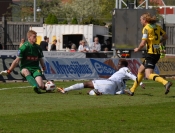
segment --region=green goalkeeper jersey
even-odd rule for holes
[[[42,50],[39,45],[35,44],[32,44],[27,41],[28,42],[26,42],[19,48],[18,53],[18,57],[21,58],[20,66],[20,70],[23,70],[21,69],[26,68],[30,70],[36,69],[40,69],[39,64],[39,59],[43,57],[44,57]]]

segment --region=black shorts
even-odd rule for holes
[[[160,54],[147,54],[145,58],[145,59],[142,64],[144,65],[145,69],[148,68],[154,69],[156,64],[160,58]]]

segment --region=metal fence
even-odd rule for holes
[[[26,34],[28,31],[30,27],[41,27],[43,24],[42,18],[40,22],[12,22],[8,21],[4,18],[2,18],[2,21],[0,23],[0,42],[3,44],[4,48],[4,49],[11,50],[15,50],[19,48],[19,45],[22,38],[27,39]]]
[[[166,53],[169,54],[175,54],[175,24],[168,24],[164,25],[166,26],[166,32],[168,36],[168,38],[166,42]]]

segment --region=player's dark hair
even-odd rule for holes
[[[44,40],[47,40],[48,37],[46,36],[44,36]]]
[[[122,65],[126,67],[128,66],[128,64],[127,60],[123,59],[120,59],[119,61],[121,64]]]

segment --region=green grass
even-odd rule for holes
[[[0,83],[0,133],[171,133],[175,132],[175,126],[174,128],[175,118],[174,116],[175,112],[175,87],[173,86],[169,94],[164,96],[164,88],[161,84],[151,81],[145,80],[146,88],[145,90],[139,87],[135,93],[136,94],[132,97],[125,95],[112,95],[92,96],[86,95],[87,89],[75,91],[72,91],[67,94],[53,93],[44,93],[39,95],[35,93],[31,88],[19,88],[25,86],[29,86],[29,83]],[[69,82],[56,82],[57,86],[65,87],[77,83],[74,81]],[[131,86],[132,81],[129,81],[128,85]],[[10,88],[12,89],[2,90],[2,88]],[[173,80],[174,84],[175,86],[175,81]]]

